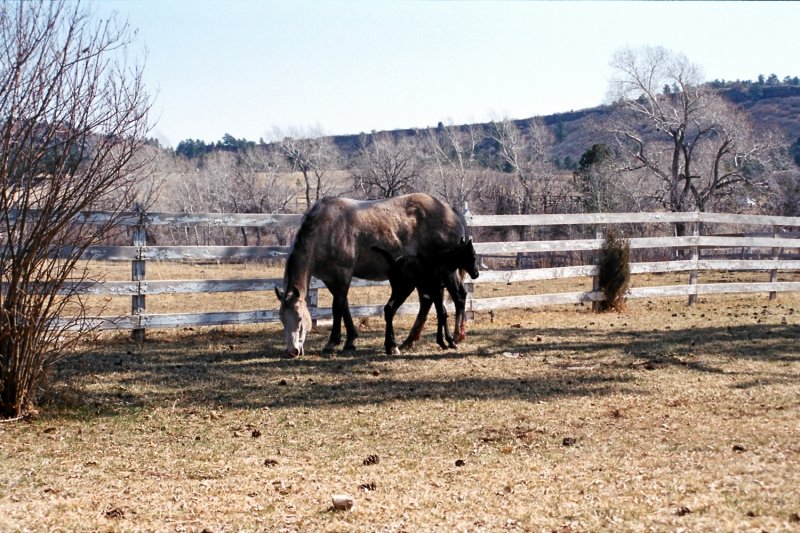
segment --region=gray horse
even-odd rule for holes
[[[311,327],[311,318],[305,301],[311,276],[321,279],[333,296],[333,324],[330,337],[322,353],[331,353],[341,342],[341,323],[343,318],[346,330],[345,351],[355,350],[356,329],[349,310],[348,293],[353,276],[370,280],[387,280],[390,266],[381,254],[372,249],[376,246],[395,256],[433,255],[439,251],[454,248],[466,238],[467,228],[463,217],[449,206],[426,194],[415,193],[383,200],[361,201],[343,198],[325,198],[316,203],[304,217],[286,262],[284,277],[284,291],[275,290],[280,302],[280,317],[283,325],[288,355],[293,356],[302,355],[306,336]],[[424,317],[417,317],[417,323],[424,323]]]

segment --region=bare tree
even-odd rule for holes
[[[354,161],[348,166],[356,189],[361,192],[364,197],[369,199],[388,198],[416,190],[418,181],[420,177],[420,162],[414,146],[404,137],[398,141],[389,133],[379,133],[368,136],[364,134],[360,135],[358,153]]]
[[[136,157],[148,128],[147,115],[151,103],[142,85],[141,67],[125,63],[131,35],[128,25],[113,18],[96,21],[78,4],[59,0],[49,2],[43,0],[0,4],[0,177],[0,415],[19,416],[31,411],[52,365],[87,331],[84,319],[88,311],[67,281],[86,279],[86,269],[77,268],[84,249],[113,233],[123,210],[129,209],[137,194],[137,179],[143,162]],[[101,208],[110,211],[112,215],[96,224],[83,223],[82,212]]]
[[[239,162],[237,175],[238,179],[237,193],[239,197],[238,204],[244,206],[240,212],[273,213],[283,213],[289,211],[289,205],[296,195],[296,190],[290,182],[290,169],[279,154],[262,146],[245,150]]]
[[[291,174],[284,158],[278,153],[263,146],[258,146],[245,151],[240,158],[234,181],[231,185],[231,197],[235,212],[252,213],[284,213],[289,211],[289,205],[296,196],[296,189],[291,182]],[[286,242],[286,229],[276,228],[267,231],[274,234],[279,242]],[[256,244],[260,246],[263,233],[262,228],[255,228]],[[244,245],[249,245],[246,228],[240,228]]]
[[[430,190],[452,205],[461,208],[466,202],[479,195],[485,184],[485,171],[478,159],[478,147],[482,139],[477,129],[472,126],[451,126],[427,130],[427,140],[424,151],[433,168],[434,181],[430,184]]]
[[[577,171],[573,172],[574,187],[580,198],[580,202],[585,212],[603,212],[644,211],[653,208],[641,194],[644,187],[640,182],[643,177],[642,173],[624,173],[619,170],[618,163],[612,150],[605,143],[598,143],[593,145],[582,154]]]
[[[526,132],[516,126],[512,121],[505,119],[491,123],[490,136],[497,145],[501,163],[504,170],[513,174],[521,190],[519,197],[519,213],[549,212],[555,179],[555,172],[549,158],[554,141],[552,135],[540,119],[532,119],[526,123]]]
[[[768,144],[757,139],[743,114],[712,89],[702,83],[700,68],[684,56],[659,47],[646,47],[637,49],[624,48],[615,54],[611,63],[616,78],[611,82],[611,94],[618,101],[619,111],[610,128],[625,159],[623,169],[627,171],[643,170],[654,179],[656,186],[652,193],[663,207],[672,211],[704,210],[723,195],[733,193],[738,186],[763,186],[764,182],[755,170],[758,157],[766,152]],[[678,233],[683,235],[684,227],[678,226]]]
[[[788,166],[783,169],[774,173],[771,180],[768,192],[765,196],[765,201],[766,207],[769,213],[783,216],[800,216],[800,170],[796,167]]]
[[[342,186],[331,176],[338,162],[338,150],[329,137],[315,136],[317,137],[305,136],[313,134],[306,134],[302,137],[285,136],[280,142],[280,150],[290,164],[292,171],[299,172],[302,176],[304,184],[306,205],[309,207],[315,203],[321,198],[336,193]]]

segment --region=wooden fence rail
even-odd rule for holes
[[[494,242],[475,242],[478,254],[509,257],[530,253],[546,255],[556,252],[594,252],[602,246],[602,230],[613,225],[638,224],[646,226],[684,224],[690,234],[678,236],[629,236],[631,249],[688,250],[689,254],[671,261],[640,262],[631,264],[632,274],[688,272],[687,284],[681,285],[630,288],[628,298],[688,297],[691,304],[698,295],[729,293],[768,293],[772,299],[779,292],[800,291],[800,281],[778,281],[778,272],[800,272],[800,260],[784,259],[786,250],[800,250],[799,217],[786,217],[713,213],[612,213],[533,215],[471,215],[467,210],[466,217],[470,227],[489,228],[523,226],[592,226],[597,229],[595,239],[582,239]],[[151,295],[220,292],[270,291],[282,285],[282,279],[223,279],[156,281],[146,279],[147,261],[248,261],[282,257],[289,251],[287,246],[151,246],[146,242],[147,228],[157,226],[192,227],[298,227],[302,215],[250,214],[189,214],[136,212],[122,218],[121,225],[132,227],[132,246],[98,246],[89,248],[84,256],[88,259],[131,262],[132,268],[131,281],[81,282],[65,288],[86,294],[132,297],[131,315],[98,318],[92,323],[99,328],[132,330],[140,339],[148,328],[256,323],[278,321],[277,310],[168,314],[147,314],[146,297]],[[477,299],[469,294],[468,311],[601,301],[604,295],[597,290]],[[475,283],[496,283],[511,284],[527,281],[595,277],[599,271],[594,264],[508,270],[483,270]],[[698,283],[697,273],[704,271],[763,271],[769,273],[769,280],[749,283]],[[767,259],[718,259],[702,258],[705,250],[763,249]],[[745,236],[703,235],[702,228],[714,224],[765,228]],[[313,279],[310,292],[313,319],[331,317],[330,309],[316,307],[317,291],[325,285]],[[353,316],[383,316],[382,304],[352,307]],[[108,220],[108,215],[100,211],[83,214],[78,222],[99,223]],[[353,286],[369,286],[387,284],[355,279]],[[402,307],[400,313],[415,313],[418,307],[412,303]]]

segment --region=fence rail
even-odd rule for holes
[[[779,292],[800,291],[800,281],[778,281],[778,272],[800,272],[800,260],[784,259],[786,249],[800,250],[800,217],[787,217],[694,212],[690,213],[620,213],[525,215],[466,215],[468,223],[473,228],[490,228],[522,226],[595,226],[595,239],[577,239],[500,242],[475,242],[478,254],[509,257],[532,253],[592,252],[602,248],[602,230],[608,226],[631,224],[650,226],[683,224],[688,234],[679,236],[630,236],[631,249],[689,250],[690,258],[681,257],[671,261],[637,262],[631,264],[632,274],[687,272],[687,284],[650,287],[631,287],[628,298],[688,297],[691,304],[698,295],[730,293],[768,293],[772,299]],[[102,329],[130,329],[139,337],[149,328],[256,323],[278,321],[276,310],[166,314],[147,314],[146,297],[151,295],[220,292],[270,291],[282,285],[282,279],[222,279],[155,281],[146,280],[146,262],[151,261],[245,261],[278,258],[289,252],[287,246],[153,246],[146,243],[146,229],[153,226],[256,227],[298,227],[302,215],[145,213],[139,212],[123,216],[119,224],[132,227],[133,242],[131,246],[91,246],[83,256],[88,259],[132,262],[132,281],[82,282],[64,288],[89,295],[128,296],[132,299],[131,315],[99,318],[92,323]],[[469,295],[467,306],[470,311],[601,301],[604,295],[596,290],[564,293],[478,298]],[[507,270],[483,270],[474,284],[499,283],[510,284],[528,281],[596,277],[599,269],[592,264],[570,266]],[[764,271],[770,274],[769,281],[745,283],[697,283],[697,273],[704,271]],[[706,250],[763,249],[770,259],[711,259],[702,257]],[[768,228],[746,235],[702,235],[703,226],[721,224]],[[310,292],[312,318],[329,318],[332,310],[316,306],[317,291],[325,286],[314,278]],[[350,308],[353,316],[382,316],[383,305],[367,305]],[[109,213],[89,212],[81,215],[79,223],[103,223],[110,219]],[[354,279],[353,286],[383,285],[387,283]],[[416,313],[418,306],[406,303],[400,313]]]

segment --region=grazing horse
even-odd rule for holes
[[[383,200],[361,201],[343,198],[325,198],[316,203],[304,216],[287,259],[284,275],[284,291],[275,290],[280,302],[280,318],[283,325],[288,354],[292,356],[302,355],[306,336],[311,327],[311,318],[305,301],[311,276],[321,279],[333,296],[333,324],[330,337],[322,352],[330,354],[341,342],[341,324],[344,320],[347,335],[343,350],[354,350],[357,333],[349,310],[348,293],[352,277],[373,280],[384,280],[388,278],[389,265],[381,254],[373,250],[372,246],[378,246],[395,257],[402,256],[431,255],[437,251],[455,247],[466,237],[467,228],[463,217],[449,206],[426,194],[415,193]]]
[[[395,340],[393,325],[393,319],[396,312],[416,287],[419,295],[420,309],[426,301],[425,311],[426,316],[432,302],[435,307],[437,315],[437,343],[443,349],[456,349],[457,345],[450,333],[447,324],[447,313],[443,299],[443,290],[447,287],[452,294],[453,279],[457,271],[466,271],[473,280],[479,276],[477,256],[471,239],[462,242],[454,248],[436,253],[432,255],[402,256],[395,259],[385,250],[377,246],[372,248],[381,254],[390,265],[389,276],[392,290],[390,298],[384,309],[386,324],[385,347],[387,355],[400,353]],[[454,300],[461,296],[456,289]],[[459,282],[463,278],[463,274],[456,278]],[[455,330],[459,329],[458,318]]]

